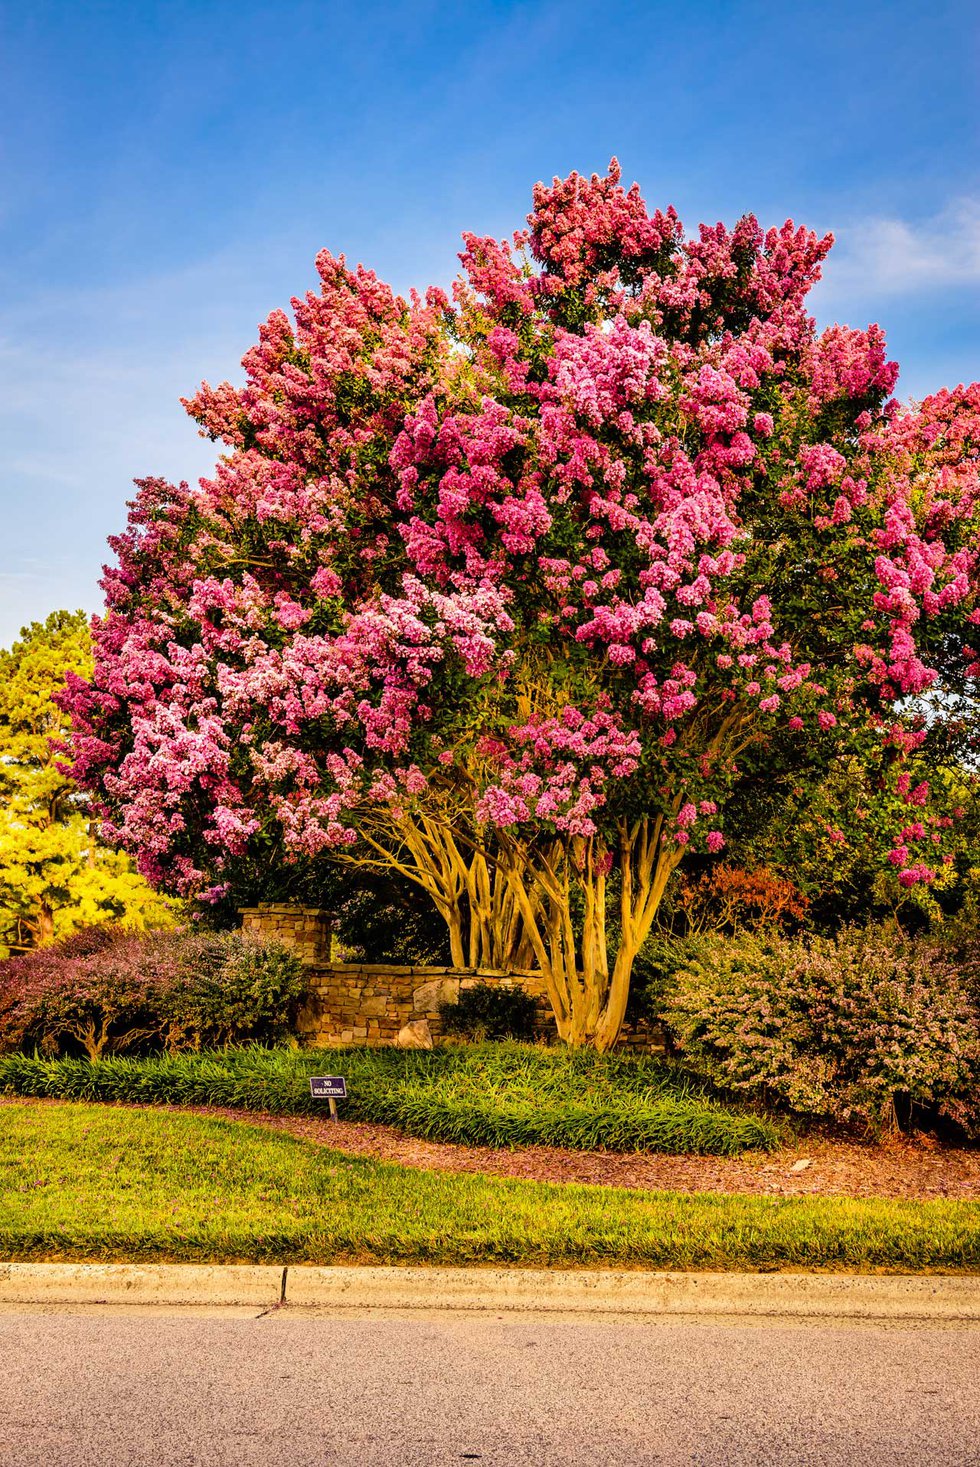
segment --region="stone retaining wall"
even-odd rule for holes
[[[311,970],[308,1000],[298,1018],[297,1031],[306,1043],[386,1045],[396,1044],[408,1025],[417,1027],[400,1041],[424,1045],[441,1037],[440,1003],[457,1001],[460,992],[481,982],[502,988],[520,987],[537,998],[542,1034],[550,1027],[550,1010],[539,973],[514,974],[483,970],[462,970],[446,967],[385,965],[364,963],[319,965]]]
[[[266,905],[242,910],[243,929],[278,941],[293,950],[309,970],[308,995],[297,1020],[298,1037],[307,1044],[408,1045],[426,1047],[441,1037],[440,1003],[457,1001],[460,992],[480,982],[503,988],[521,987],[535,998],[538,1011],[537,1028],[540,1038],[551,1039],[555,1034],[554,1021],[541,973],[532,971],[509,972],[443,967],[331,962],[331,920],[323,910],[286,905]],[[638,1051],[663,1050],[662,1038],[657,1030],[645,1025],[625,1026],[618,1047]]]

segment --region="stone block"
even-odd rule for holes
[[[460,988],[460,980],[452,978],[437,978],[416,988],[412,997],[412,1005],[415,1012],[437,1012],[441,1003],[454,1003],[458,1001]]]

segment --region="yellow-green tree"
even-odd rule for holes
[[[89,806],[60,767],[57,743],[67,731],[67,718],[53,701],[69,670],[83,676],[90,675],[92,654],[85,613],[60,611],[23,629],[20,640],[8,650],[0,650],[0,955],[33,947],[88,925],[113,922],[139,931],[172,924],[173,908],[136,873],[128,857],[99,844]]]

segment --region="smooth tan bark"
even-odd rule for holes
[[[541,970],[561,1040],[569,1044],[607,1050],[616,1043],[623,1025],[635,958],[649,933],[668,882],[685,850],[669,836],[683,798],[679,794],[665,815],[619,822],[608,839],[550,836],[528,839],[507,831],[497,831],[489,844],[475,818],[475,787],[462,779],[420,811],[371,810],[357,823],[362,845],[347,858],[354,864],[394,871],[424,889],[447,925],[453,966],[508,971]],[[609,889],[617,889],[618,944],[611,955],[608,942]],[[710,742],[713,754],[726,742],[723,730]]]
[[[457,813],[455,826],[442,814],[387,821],[377,815],[361,829],[361,837],[370,854],[342,857],[354,865],[394,871],[424,890],[448,927],[452,965],[461,968],[479,968],[508,971],[528,968],[531,954],[521,910],[511,884],[492,852],[481,846],[476,836],[467,835],[468,823]]]
[[[370,857],[350,856],[353,863],[394,870],[426,891],[447,924],[453,966],[508,971],[541,970],[560,1037],[567,1044],[607,1050],[616,1043],[623,1025],[635,957],[648,935],[668,880],[683,854],[682,847],[663,841],[664,818],[619,824],[613,844],[591,839],[523,841],[505,833],[488,850],[461,820],[454,828],[442,817],[424,816],[362,831]],[[611,960],[607,941],[609,884],[612,872],[618,874],[618,946]]]
[[[530,948],[546,982],[560,1039],[571,1045],[608,1050],[618,1039],[624,1019],[635,957],[648,935],[668,881],[682,854],[682,847],[663,842],[663,822],[661,818],[618,827],[618,842],[611,850],[596,839],[552,843],[546,850],[511,842],[503,855],[509,880],[521,910]],[[619,943],[611,963],[607,943],[607,896],[609,876],[614,869],[619,875]]]

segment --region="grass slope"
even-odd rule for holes
[[[70,1259],[328,1263],[341,1261],[645,1266],[720,1269],[980,1270],[980,1205],[960,1202],[911,1203],[637,1192],[417,1171],[348,1157],[260,1127],[178,1113],[128,1111],[87,1104],[44,1107],[17,1102],[0,1107],[0,1257],[11,1259]]]
[[[672,1066],[653,1058],[609,1056],[516,1044],[448,1047],[427,1052],[390,1049],[268,1050],[256,1048],[208,1054],[106,1059],[94,1065],[77,1059],[48,1060],[13,1054],[0,1059],[0,1093],[73,1099],[230,1106],[279,1113],[323,1113],[323,1102],[310,1100],[308,1077],[335,1072],[347,1076],[349,1097],[342,1110],[346,1119],[394,1124],[409,1134],[433,1139],[491,1146],[552,1145],[579,1149],[732,1155],[753,1149],[773,1149],[780,1142],[781,1130],[769,1119],[718,1101]]]

